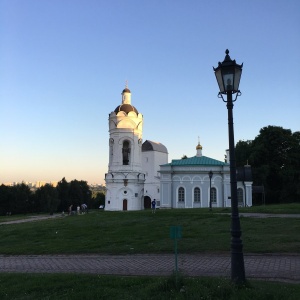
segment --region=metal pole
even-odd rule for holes
[[[178,265],[177,250],[177,236],[176,236],[174,240],[175,246],[175,272],[176,282],[176,286],[177,288],[178,280]],[[177,227],[176,230],[177,231]],[[177,234],[177,232],[175,233]]]
[[[209,174],[210,182],[210,186],[209,195],[209,199],[210,203],[209,201],[210,212],[212,210],[212,206],[211,195],[211,179],[212,179],[210,175]]]
[[[236,165],[235,154],[234,134],[233,121],[233,109],[232,92],[228,91],[227,94],[228,123],[229,137],[230,164],[230,172],[231,194],[231,277],[232,281],[238,284],[242,284],[245,283],[245,272],[243,252],[243,246],[241,238],[241,230],[239,214],[238,208],[237,193]]]

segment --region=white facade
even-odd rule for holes
[[[202,155],[202,147],[198,144],[196,148],[197,152],[196,156],[189,158],[177,160],[172,160],[170,164],[161,165],[160,171],[161,177],[160,181],[161,187],[161,195],[160,208],[197,208],[210,206],[210,197],[211,195],[212,207],[231,207],[230,169],[229,164]],[[252,206],[252,181],[237,181],[238,199],[239,206]],[[212,172],[212,178],[208,177],[210,172]]]
[[[106,186],[106,191],[105,210],[140,210],[143,208],[145,175],[142,171],[142,158],[141,154],[143,121],[143,117],[131,103],[131,91],[126,87],[122,93],[122,103],[114,111],[109,114],[109,159],[108,172],[105,176]]]
[[[156,206],[160,208],[160,175],[159,171],[160,169],[160,165],[168,163],[168,153],[166,147],[160,143],[155,142],[146,140],[142,146],[142,169],[145,174],[144,193],[144,208],[150,208],[151,202],[154,198],[156,201]]]
[[[131,91],[126,87],[122,92],[122,102],[114,111],[109,114],[109,160],[108,171],[105,175],[106,189],[105,210],[115,211],[124,210],[140,210],[151,207],[151,201],[155,198],[158,208],[191,208],[210,207],[210,198],[212,207],[231,207],[231,200],[229,155],[227,152],[227,162],[222,162],[202,155],[202,146],[198,143],[195,156],[190,158],[174,160],[168,164],[168,150],[163,144],[147,140],[142,144],[143,122],[143,117],[131,103]],[[240,206],[252,206],[252,178],[250,165],[239,169],[239,179],[237,183],[238,201]],[[209,175],[210,170],[213,174],[210,179]]]

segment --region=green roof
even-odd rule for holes
[[[218,160],[216,160],[205,156],[197,157],[199,156],[194,156],[194,157],[183,159],[176,159],[171,161],[173,162],[166,164],[162,165],[165,166],[200,166],[198,165],[205,166],[217,166],[230,165],[226,163]]]

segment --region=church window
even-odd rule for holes
[[[129,165],[130,153],[130,145],[129,140],[128,142],[127,140],[123,142],[122,154],[123,156],[123,165]]]
[[[213,203],[217,203],[217,193],[216,188],[212,187],[214,188],[211,188],[211,195],[210,193],[211,197],[211,202]]]
[[[185,201],[184,188],[182,187],[181,186],[178,190],[178,201],[180,202],[184,202]]]
[[[114,139],[112,138],[110,138],[109,143],[110,155],[109,160],[110,158],[110,164],[112,162],[113,156],[113,149]]]
[[[194,202],[200,202],[201,198],[200,189],[199,187],[195,187],[194,192]]]

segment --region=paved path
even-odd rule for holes
[[[166,254],[162,255],[120,255],[116,256],[110,255],[34,255],[22,256],[24,255],[12,256],[0,255],[0,272],[42,273],[85,273],[100,274],[123,275],[158,275],[163,276],[172,274],[175,267],[175,256],[171,254]],[[246,277],[268,280],[285,281],[296,283],[300,283],[300,255],[273,255],[275,254],[266,255],[244,254]],[[178,267],[181,272],[187,276],[221,276],[230,277],[230,255],[220,255],[198,254],[194,255],[178,254]]]
[[[259,213],[239,213],[239,215],[245,217],[262,218],[300,218],[300,214],[277,214]]]
[[[55,214],[51,215],[47,215],[41,216],[35,215],[37,216],[29,216],[28,218],[24,218],[15,220],[9,220],[9,216],[6,222],[0,222],[0,225],[6,225],[15,224],[31,222],[43,220],[56,218],[61,217],[63,217],[62,214]]]

